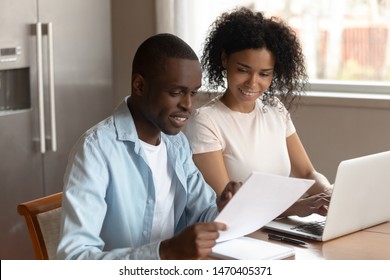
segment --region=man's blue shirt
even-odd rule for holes
[[[149,167],[135,128],[134,122],[127,105],[126,98],[116,109],[112,115],[87,131],[79,140],[72,151],[64,179],[65,183],[62,206],[62,223],[61,232],[62,236],[57,253],[58,259],[159,259],[159,241],[150,243],[153,216],[156,201],[152,173]],[[172,183],[176,185],[176,190],[174,200],[174,211],[175,233],[179,232],[189,225],[199,222],[212,221],[218,213],[215,201],[215,193],[205,182],[200,172],[192,161],[192,156],[187,139],[182,133],[172,136],[161,133],[167,146],[168,162],[174,171]]]

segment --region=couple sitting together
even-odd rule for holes
[[[158,34],[147,39],[139,47],[133,59],[131,93],[115,110],[112,115],[84,133],[72,150],[64,179],[61,237],[57,252],[58,259],[208,259],[219,233],[227,228],[225,224],[214,222],[215,218],[240,187],[242,182],[253,170],[286,176],[315,179],[315,183],[306,194],[282,214],[305,216],[314,213],[326,215],[331,183],[314,169],[298,136],[288,111],[295,97],[304,91],[307,79],[301,47],[293,31],[283,21],[264,17],[262,13],[242,8],[221,15],[212,25],[200,60],[188,44],[173,34]],[[202,69],[207,83],[211,90],[224,88],[224,93],[193,112],[192,106],[202,82]]]

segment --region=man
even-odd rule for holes
[[[191,113],[193,100],[201,84],[201,72],[199,60],[191,48],[182,40],[172,34],[160,34],[151,37],[141,44],[134,57],[132,68],[132,94],[121,103],[112,115],[89,130],[82,136],[72,151],[66,172],[62,209],[63,213],[61,232],[62,236],[57,253],[59,259],[194,259],[207,258],[218,236],[218,230],[226,230],[226,225],[212,221],[240,186],[236,183],[230,182],[221,196],[217,200],[214,192],[205,182],[201,174],[194,164],[187,140],[181,131]]]

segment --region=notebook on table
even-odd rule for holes
[[[264,226],[264,228],[297,236],[311,239],[319,241],[326,241],[379,224],[390,220],[390,151],[379,153],[342,161],[338,167],[332,195],[327,217],[325,217],[315,214],[303,218],[294,216],[274,220]]]
[[[295,251],[293,247],[289,247],[265,241],[244,236],[230,240],[222,242],[217,243],[213,248],[212,256],[217,258],[226,259],[251,260],[271,260],[284,259],[295,255]]]

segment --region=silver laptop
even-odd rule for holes
[[[390,221],[390,151],[374,154],[343,161],[339,164],[327,217],[325,217],[315,214],[302,218],[296,216],[292,216],[275,220],[267,224],[264,228],[320,241],[326,241],[335,238],[357,231],[385,222]]]

